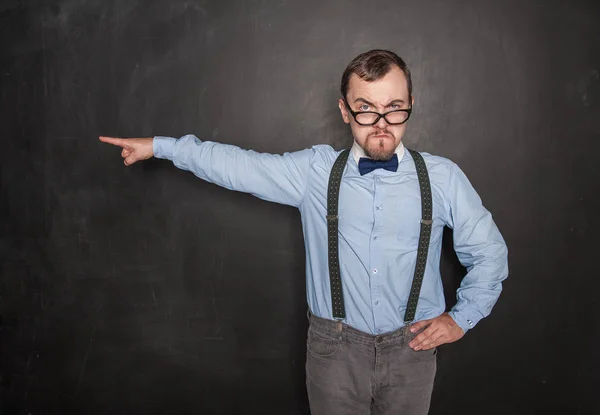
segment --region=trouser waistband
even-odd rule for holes
[[[390,344],[404,342],[415,337],[418,333],[411,333],[406,331],[407,327],[405,326],[391,332],[375,335],[361,331],[352,327],[341,321],[327,319],[315,316],[308,309],[307,316],[310,324],[310,328],[320,331],[331,333],[336,332],[345,335],[347,339],[356,342],[367,344]]]

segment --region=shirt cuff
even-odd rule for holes
[[[477,318],[468,314],[471,314],[466,310],[456,311],[458,310],[453,310],[448,313],[453,319],[460,328],[466,333],[470,329],[474,327],[481,318],[481,317]]]
[[[172,160],[176,139],[171,137],[155,136],[153,140],[153,149],[154,157],[164,159]]]

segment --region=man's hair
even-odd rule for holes
[[[376,49],[360,54],[353,59],[346,68],[342,76],[340,92],[345,100],[348,88],[349,80],[352,74],[356,74],[360,78],[368,82],[373,82],[383,77],[396,65],[405,75],[407,81],[409,96],[409,104],[412,97],[412,84],[410,71],[404,61],[396,54],[387,50]]]

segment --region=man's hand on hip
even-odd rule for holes
[[[153,149],[153,138],[127,138],[129,139],[107,137],[99,136],[100,141],[115,145],[123,148],[121,155],[124,159],[124,165],[129,166],[138,161],[144,160],[153,157],[154,154]]]
[[[409,346],[415,350],[429,350],[442,344],[455,342],[464,336],[463,330],[459,327],[451,316],[446,312],[441,315],[432,319],[419,321],[411,325],[410,332],[416,332],[424,327],[428,326],[409,343]]]

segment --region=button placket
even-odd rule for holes
[[[376,175],[374,183],[373,208],[373,213],[374,223],[371,235],[372,239],[375,243],[370,244],[369,261],[370,266],[371,292],[371,305],[373,313],[374,325],[377,333],[381,330],[377,328],[379,321],[383,321],[379,315],[381,300],[381,292],[378,283],[381,277],[379,258],[380,246],[376,241],[380,240],[380,231],[382,228],[383,204],[382,199],[382,187],[381,178]]]

